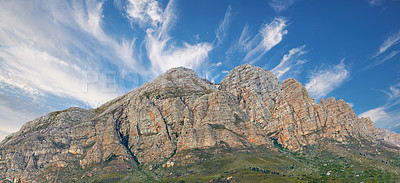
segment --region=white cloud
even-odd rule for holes
[[[0,24],[0,41],[3,45],[0,50],[1,67],[0,76],[0,82],[2,86],[14,87],[23,90],[32,97],[39,96],[44,97],[48,94],[72,98],[87,102],[94,107],[120,94],[103,92],[100,85],[102,81],[98,81],[99,85],[87,93],[82,91],[81,81],[85,79],[85,74],[92,72],[100,73],[101,69],[111,64],[122,66],[119,72],[128,71],[143,74],[147,72],[139,65],[134,57],[133,41],[116,40],[107,35],[102,28],[102,1],[87,1],[83,3],[78,1],[64,2],[47,2],[39,3],[16,1],[1,1],[0,6],[1,17],[5,17]]]
[[[354,104],[350,102],[346,102],[349,106],[353,108],[354,106]]]
[[[365,69],[366,69],[380,65],[392,58],[399,54],[400,52],[400,50],[396,50],[394,51],[393,51],[388,54],[383,58],[379,60],[368,65]]]
[[[39,96],[45,96],[47,93],[61,97],[65,97],[74,98],[83,101],[88,102],[90,106],[95,107],[102,103],[119,95],[116,92],[112,93],[104,92],[100,85],[95,85],[89,92],[83,91],[82,84],[84,80],[86,72],[79,67],[53,56],[47,52],[38,50],[33,48],[23,47],[12,47],[4,49],[0,52],[0,57],[6,61],[1,64],[4,70],[8,70],[9,74],[0,76],[0,82],[20,89],[32,95],[32,97]]]
[[[28,120],[32,120],[37,115],[35,110],[29,110],[21,108],[16,108],[20,106],[15,105],[12,107],[10,107],[10,99],[6,99],[2,101],[0,101],[0,131],[11,133],[17,131],[20,127],[20,125],[28,121]],[[29,105],[27,106],[33,107],[35,107],[28,103],[24,103],[24,105]],[[13,102],[22,102],[16,100]],[[0,98],[4,99],[4,96]]]
[[[371,6],[375,6],[379,5],[384,1],[382,0],[369,0],[368,2]]]
[[[325,96],[332,91],[338,87],[349,78],[351,72],[347,70],[345,65],[342,60],[339,64],[329,68],[325,69],[317,70],[316,72],[312,73],[309,79],[309,81],[305,86],[312,97],[316,99],[319,99]]]
[[[245,47],[245,48],[247,52],[244,59],[246,62],[253,63],[261,59],[261,57],[265,55],[268,51],[281,42],[283,38],[288,32],[285,28],[287,27],[286,23],[287,23],[286,19],[279,17],[275,18],[272,22],[264,24],[257,35],[252,39],[248,41],[246,46]],[[249,40],[245,38],[241,41],[245,40]]]
[[[216,67],[218,67],[222,65],[223,63],[222,62],[218,62],[218,63],[211,64],[211,66]]]
[[[160,24],[162,20],[162,10],[158,1],[154,0],[128,0],[128,2],[126,6],[126,12],[131,20],[138,23],[143,26],[144,25],[149,23],[154,26],[158,26],[159,22]]]
[[[38,89],[31,86],[25,81],[20,79],[16,79],[19,77],[17,76],[15,76],[15,71],[14,73],[10,73],[10,71],[3,69],[5,68],[0,68],[0,89],[4,89],[4,88],[8,87],[12,89],[19,89],[27,93],[28,95],[33,96],[41,96],[43,95]]]
[[[219,46],[227,35],[227,31],[229,27],[231,21],[232,11],[232,7],[229,5],[226,12],[223,20],[220,24],[216,31],[217,46],[218,44]]]
[[[398,84],[390,86],[388,91],[383,91],[388,97],[386,102],[387,103],[383,105],[373,109],[371,109],[359,115],[362,117],[370,117],[377,127],[379,127],[386,128],[391,130],[394,129],[400,125],[400,110],[398,107],[400,103],[400,85],[398,82]]]
[[[296,0],[270,0],[269,4],[275,11],[280,12],[285,10],[291,6],[294,2]]]
[[[96,48],[99,46],[89,45],[92,47],[104,51],[95,53],[100,54],[104,57],[109,61],[116,65],[121,66],[121,72],[133,72],[138,73],[142,75],[146,75],[150,73],[137,61],[136,53],[134,51],[136,46],[134,45],[136,38],[129,40],[122,38],[118,40],[114,39],[110,36],[105,33],[102,27],[102,20],[103,16],[102,13],[103,9],[102,8],[103,2],[91,1],[87,1],[86,6],[82,4],[78,3],[74,3],[71,11],[74,12],[73,18],[83,31],[85,31],[97,40],[100,44],[100,48]],[[93,57],[96,55],[90,55]]]
[[[379,108],[372,109],[365,112],[359,115],[361,117],[368,117],[374,122],[376,122],[382,119],[388,118],[389,114],[384,111],[386,109],[383,107],[377,107]]]
[[[241,47],[245,49],[245,50],[249,50],[250,48],[246,46],[248,46],[251,44],[248,44],[250,40],[251,36],[249,34],[249,28],[247,24],[244,27],[240,36],[237,44]]]
[[[305,49],[305,45],[295,48],[293,48],[288,52],[290,53],[285,54],[278,65],[271,70],[276,76],[278,79],[278,80],[282,81],[282,78],[295,66],[297,66],[305,63],[305,61],[303,60],[299,60],[299,56],[300,57],[306,53]]]
[[[389,91],[383,91],[388,95],[388,99],[391,101],[395,101],[400,98],[400,84],[396,84],[398,85],[394,85],[389,87]],[[399,102],[395,102],[396,105]]]
[[[399,1],[397,0],[368,0],[369,5],[372,6],[381,6],[385,4],[385,2],[393,2],[395,3]]]
[[[160,39],[156,39],[153,35],[149,34],[146,40],[146,47],[148,54],[148,56],[151,62],[154,73],[160,73],[164,72],[172,67],[183,66],[190,68],[195,69],[199,68],[204,61],[208,58],[208,54],[212,49],[211,44],[207,43],[199,43],[195,45],[191,45],[185,42],[183,47],[174,46],[173,43],[168,40]]]
[[[249,44],[251,39],[251,36],[249,32],[249,28],[247,24],[246,24],[243,29],[240,35],[240,36],[235,43],[231,45],[226,53],[226,60],[229,60],[242,59],[243,55],[244,55],[250,50],[252,45]]]
[[[400,53],[400,50],[394,50],[387,54],[387,52],[400,42],[400,31],[396,33],[395,33],[390,36],[380,45],[378,50],[371,58],[375,60],[375,61],[371,63],[364,68],[363,69],[365,70],[382,64],[391,59]]]
[[[13,130],[7,128],[17,129],[27,120],[53,110],[78,105],[83,106],[87,105],[95,107],[121,94],[120,86],[115,85],[114,92],[105,87],[108,81],[99,77],[111,67],[116,68],[112,72],[117,73],[138,73],[145,76],[149,72],[138,63],[135,51],[135,39],[118,38],[107,34],[103,29],[103,1],[90,0],[86,1],[20,1],[0,1],[0,14],[2,18],[0,22],[0,98],[14,98],[18,95],[24,96],[25,100],[36,105],[28,105],[22,102],[14,102],[2,103],[1,110],[0,130],[9,132]],[[95,73],[98,77],[94,79],[86,91],[82,85],[88,73]],[[56,108],[39,106],[38,103],[43,104],[57,103]],[[4,91],[13,94],[5,96]],[[62,105],[57,101],[63,101]]]
[[[129,1],[130,5],[126,7],[126,11],[131,19],[140,21],[141,22],[150,21],[151,27],[147,28],[146,33],[145,44],[148,57],[151,63],[153,74],[159,74],[173,67],[184,66],[189,68],[196,69],[200,67],[202,63],[208,59],[208,54],[213,48],[210,43],[199,43],[192,45],[186,42],[180,43],[184,46],[178,46],[175,40],[169,36],[168,32],[176,19],[174,5],[174,1],[171,0],[163,11],[158,2],[153,0],[147,0],[145,1]]]
[[[380,64],[392,58],[398,54],[399,52],[400,54],[400,50],[397,50],[393,51],[384,57],[378,64]]]
[[[378,52],[373,56],[376,57],[377,57],[385,52],[393,46],[399,43],[400,41],[400,31],[388,37],[380,46]]]
[[[0,91],[0,141],[7,135],[13,132],[15,132],[26,122],[33,119],[39,115],[37,114],[43,114],[44,112],[40,110],[47,107],[40,101],[40,98],[27,98],[25,92],[21,91],[21,93],[19,88],[7,88],[14,93]],[[19,94],[15,94],[16,91]]]
[[[262,43],[266,49],[267,50],[271,49],[273,47],[278,44],[282,40],[283,36],[287,34],[288,31],[284,29],[286,26],[286,20],[282,18],[276,18],[269,24],[264,24],[263,28],[260,31],[260,32],[263,37]]]

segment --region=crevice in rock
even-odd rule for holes
[[[130,147],[129,146],[129,134],[124,135],[120,130],[120,121],[118,121],[120,120],[116,121],[115,129],[117,133],[118,134],[120,139],[120,143],[125,147],[135,162],[139,165],[140,163],[134,153],[132,152]]]
[[[116,119],[113,117],[115,121],[115,131],[117,132],[120,142],[127,150],[135,162],[139,165],[140,165],[140,163],[135,155],[132,151],[130,147],[129,146],[129,134],[124,135],[121,131],[121,117],[123,113],[124,109],[126,105],[122,107],[120,112],[119,113],[117,118]]]

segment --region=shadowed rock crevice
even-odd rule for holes
[[[124,134],[124,133],[120,131],[121,126],[120,125],[120,121],[117,120],[115,123],[115,130],[118,135],[119,139],[120,139],[120,143],[124,146],[129,153],[133,160],[139,165],[140,165],[140,163],[135,155],[131,150],[131,147],[129,145],[129,134]]]

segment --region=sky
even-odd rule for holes
[[[333,1],[307,0],[263,0],[251,1],[229,0],[204,0],[200,1],[188,0],[89,0],[85,1],[71,0],[0,0],[0,139],[17,130],[25,123],[50,112],[75,106],[89,109],[94,108],[151,80],[172,67],[183,66],[193,69],[201,77],[216,83],[220,82],[228,72],[237,66],[249,63],[273,72],[281,83],[287,78],[294,78],[303,84],[318,103],[321,98],[333,97],[343,99],[352,106],[357,115],[371,118],[377,127],[400,131],[400,0],[337,0]]]

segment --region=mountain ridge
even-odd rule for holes
[[[274,74],[256,66],[245,64],[235,68],[217,85],[199,78],[193,70],[181,67],[171,69],[149,82],[92,110],[73,108],[51,113],[27,123],[17,132],[7,137],[0,144],[0,173],[0,179],[11,181],[34,181],[43,182],[55,180],[70,180],[70,175],[83,175],[75,177],[73,181],[78,181],[83,177],[88,177],[106,172],[136,172],[142,176],[147,176],[141,169],[156,170],[163,166],[186,166],[194,161],[191,155],[182,156],[186,152],[201,149],[210,149],[221,146],[240,152],[254,152],[261,146],[272,152],[281,152],[280,148],[293,152],[306,152],[329,141],[346,145],[367,141],[372,144],[386,143],[391,145],[387,150],[396,152],[400,147],[397,141],[392,140],[376,129],[369,118],[359,118],[345,101],[333,98],[323,99],[318,103],[309,95],[305,87],[294,79],[289,79],[280,84]],[[59,175],[60,168],[65,175]],[[81,174],[87,170],[90,174]]]

